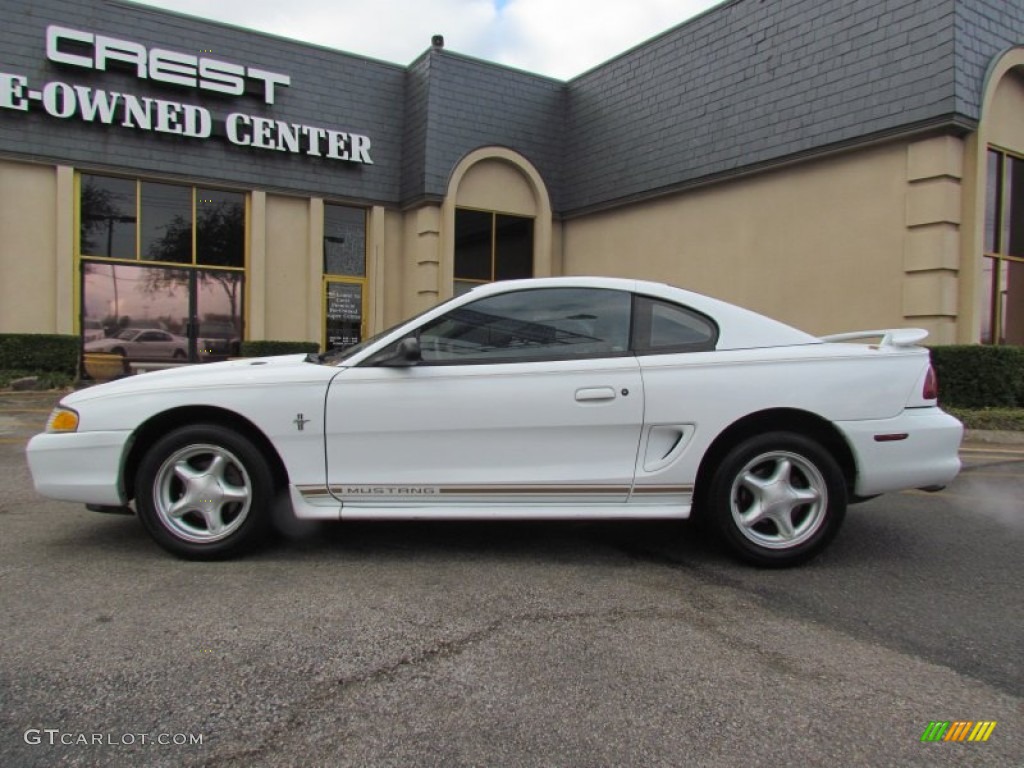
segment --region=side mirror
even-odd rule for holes
[[[417,365],[422,359],[421,349],[418,339],[414,336],[410,336],[400,340],[396,346],[394,354],[380,361],[380,365],[388,367],[409,367]]]

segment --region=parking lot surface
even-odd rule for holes
[[[24,459],[24,441],[41,425],[55,398],[45,395],[0,395],[0,766],[283,766],[638,765],[651,766],[1020,766],[1024,757],[1024,618],[1021,567],[1024,530],[1024,446],[967,445],[963,475],[943,493],[903,492],[852,507],[838,539],[822,556],[803,568],[769,572],[736,564],[694,526],[657,523],[348,524],[306,529],[248,558],[219,563],[187,563],[157,549],[133,517],[108,516],[35,496]],[[933,721],[996,722],[987,742],[922,742],[922,734]]]

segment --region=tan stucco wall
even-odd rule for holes
[[[0,160],[0,333],[42,333],[71,332],[71,327],[58,328],[58,315],[65,315],[61,325],[67,326],[72,312],[71,306],[58,308],[58,272],[64,272],[70,278],[72,254],[65,254],[68,264],[58,267],[58,207],[57,203],[58,173],[53,166],[36,165]],[[66,288],[60,298],[65,302],[74,301]]]
[[[265,339],[320,342],[319,333],[311,337],[310,317],[320,317],[321,301],[319,291],[311,286],[309,258],[310,248],[310,198],[294,198],[268,194],[266,198],[265,229],[266,248],[264,273],[265,289]]]
[[[991,144],[1020,153],[1024,151],[1024,129],[1021,124],[1024,117],[1024,73],[1014,69],[1001,79],[996,87],[990,109],[986,116],[989,140]]]
[[[532,217],[537,215],[538,204],[533,192],[521,171],[511,164],[502,160],[492,158],[483,160],[472,165],[459,182],[456,193],[456,202],[458,206]]]
[[[383,210],[380,216],[380,223],[374,239],[374,245],[378,250],[375,271],[370,277],[371,281],[376,281],[376,288],[381,298],[381,306],[375,316],[379,319],[370,329],[370,333],[376,333],[399,322],[407,316],[404,304],[406,272],[402,249],[405,218],[399,211]]]
[[[566,221],[563,228],[565,272],[569,274],[602,274],[664,281],[734,302],[816,333],[824,333],[903,325],[904,238],[906,233],[907,147],[899,143],[792,166],[756,176],[692,190],[672,197]]]

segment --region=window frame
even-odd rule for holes
[[[987,307],[987,317],[982,317],[982,334],[981,343],[994,346],[1008,345],[1003,336],[1005,312],[1009,289],[1003,276],[1013,264],[1024,265],[1024,254],[1016,255],[1009,252],[1011,236],[1008,218],[1010,214],[1012,190],[1012,174],[1007,173],[1007,167],[1013,160],[1024,165],[1024,155],[995,145],[989,145],[986,150],[986,159],[994,155],[997,159],[994,179],[989,178],[986,182],[986,207],[991,201],[989,197],[990,183],[995,185],[995,212],[986,209],[983,219],[982,248],[982,272],[985,297],[981,309],[983,313]],[[991,262],[991,275],[986,279],[985,261]],[[990,339],[983,338],[986,328],[990,333]],[[990,242],[989,221],[992,216],[992,229]],[[991,173],[988,160],[986,160],[986,172]],[[1010,346],[1018,346],[1011,342]],[[1024,301],[1024,295],[1019,300]]]
[[[243,271],[247,273],[249,262],[249,232],[251,209],[251,195],[249,191],[214,185],[176,181],[139,176],[131,176],[97,172],[81,169],[75,173],[75,234],[74,251],[77,259],[94,260],[110,263],[138,264],[164,267]],[[134,184],[134,257],[114,256],[90,253],[83,250],[82,235],[83,213],[82,208],[83,181],[86,176],[130,182]],[[143,203],[142,192],[144,183],[188,188],[190,196],[191,238],[190,252],[191,260],[187,262],[164,261],[145,258],[142,253],[143,227]],[[197,222],[199,195],[201,191],[229,193],[240,195],[243,208],[242,231],[243,244],[241,265],[237,266],[205,263],[199,260],[198,243],[199,236]]]
[[[468,206],[457,206],[455,210],[455,220],[452,287],[456,295],[467,292],[477,286],[498,282],[498,217],[521,220],[530,224],[530,274],[525,277],[533,277],[536,265],[536,255],[534,244],[536,233],[536,217],[493,210],[476,208]],[[458,247],[459,239],[458,218],[460,212],[488,215],[490,219],[489,230],[489,279],[458,277]],[[520,279],[518,278],[501,278],[505,279]],[[459,291],[462,286],[465,290]]]

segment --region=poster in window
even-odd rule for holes
[[[362,285],[330,281],[327,285],[326,308],[326,337],[328,349],[348,347],[361,341],[362,311]]]

